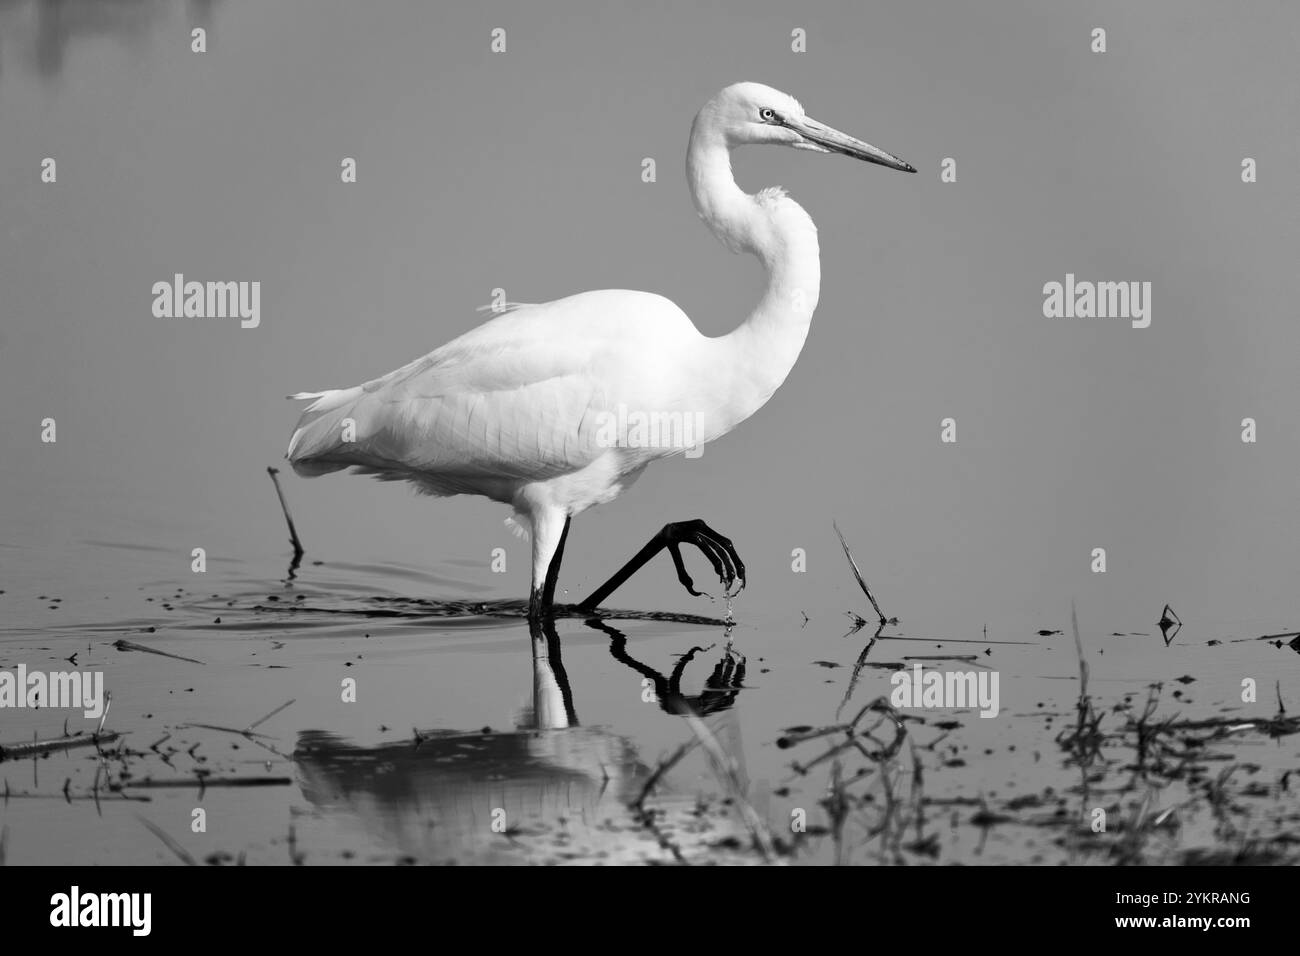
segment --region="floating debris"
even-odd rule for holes
[[[187,789],[197,788],[201,791],[209,788],[289,786],[294,782],[291,777],[215,777],[198,775],[192,778],[172,779],[162,779],[144,778],[140,780],[131,780],[110,786],[110,790],[129,788],[168,789],[172,788]]]
[[[114,732],[100,734],[80,734],[42,741],[38,740],[24,743],[0,744],[0,762],[29,757],[86,746],[96,746],[102,743],[110,743],[119,739],[121,734]]]
[[[143,652],[198,664],[205,664],[205,662],[138,644],[120,638],[112,644],[118,651],[128,651]]]
[[[1162,616],[1158,624],[1164,639],[1166,647],[1170,645],[1183,624],[1169,604],[1165,604]]]
[[[198,866],[197,861],[178,843],[160,827],[142,816],[137,816],[142,824],[147,828],[179,859],[188,866]]]

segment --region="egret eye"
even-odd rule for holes
[[[759,112],[760,119],[764,122],[772,122],[777,119],[775,111],[770,108],[761,108]]]

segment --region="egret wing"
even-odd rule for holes
[[[603,387],[591,370],[599,361],[602,336],[581,335],[520,310],[492,321],[392,373],[357,387],[296,396],[316,400],[303,412],[287,454],[296,471],[310,476],[349,467],[394,480],[414,480],[433,493],[480,491],[483,480],[542,480],[584,468],[603,451],[595,442],[596,413],[606,406]]]

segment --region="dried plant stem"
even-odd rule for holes
[[[268,466],[267,471],[273,482],[289,532],[295,559],[301,558],[305,552],[297,532],[295,524],[292,518],[284,495],[278,479],[278,469]]]

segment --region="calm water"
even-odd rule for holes
[[[103,670],[120,743],[0,762],[8,863],[177,863],[143,817],[196,859],[226,862],[755,862],[736,802],[696,747],[649,794],[650,822],[630,810],[656,769],[695,733],[661,701],[685,655],[678,682],[729,756],[756,812],[798,863],[834,859],[831,735],[782,748],[784,735],[851,719],[911,656],[975,657],[926,664],[999,673],[1001,712],[911,711],[903,750],[883,765],[855,750],[839,754],[850,801],[841,850],[851,862],[1116,862],[1145,800],[1142,858],[1177,862],[1199,853],[1293,852],[1297,739],[1276,712],[1300,713],[1300,655],[1276,635],[1300,627],[1294,596],[1296,443],[1284,416],[1300,404],[1289,294],[1295,188],[1262,182],[1244,199],[1200,165],[1207,126],[1285,164],[1284,129],[1267,116],[1296,86],[1268,73],[1285,21],[1244,34],[1196,17],[1171,47],[1158,12],[1113,14],[1135,44],[1164,45],[1150,64],[1124,58],[1086,85],[1061,65],[1054,27],[1010,3],[935,25],[911,4],[884,10],[862,36],[870,57],[827,37],[826,56],[794,67],[768,50],[785,14],[704,13],[631,11],[608,22],[508,8],[511,53],[490,61],[477,15],[394,4],[35,2],[0,2],[0,668]],[[731,626],[633,618],[558,621],[555,635],[532,636],[513,603],[527,592],[527,545],[509,535],[501,508],[463,499],[435,502],[361,479],[283,480],[309,553],[291,579],[283,523],[264,467],[278,463],[295,416],[284,393],[366,380],[465,330],[498,285],[527,302],[606,285],[663,291],[716,334],[741,317],[755,293],[753,265],[721,252],[694,219],[678,172],[690,115],[720,85],[742,77],[789,88],[817,115],[929,169],[958,145],[973,157],[1022,144],[1016,169],[972,159],[980,196],[943,194],[935,176],[898,177],[789,153],[737,161],[746,188],[782,181],[820,223],[823,300],[801,363],[767,409],[696,461],[664,463],[619,502],[575,522],[561,582],[578,599],[668,520],[701,516],[735,541],[752,573]],[[1038,289],[1070,268],[1157,281],[1153,329],[1064,328],[1041,318]],[[154,319],[150,287],[175,274],[263,282],[262,327]],[[662,557],[614,597],[614,606],[724,617],[724,605],[685,595]],[[1080,692],[1070,604],[1076,603],[1103,743],[1086,759],[1060,742]],[[95,729],[73,711],[0,710],[0,746]],[[886,613],[902,619],[873,638],[845,612],[873,617],[840,552],[831,521],[838,520]],[[1156,683],[1167,749],[1139,760],[1130,722]],[[1065,145],[1104,137],[1163,160],[1116,172]],[[906,66],[959,93],[882,82],[868,109],[852,94],[863,60],[884,79]],[[1153,65],[1186,59],[1225,67],[1167,90]],[[1190,208],[1233,239],[1223,249],[1194,242]],[[1167,602],[1186,623],[1168,646],[1156,625]],[[1258,445],[1242,445],[1237,422],[1248,413],[1263,422]],[[661,158],[655,193],[638,180],[644,155]],[[665,81],[657,45],[671,43],[683,62]],[[858,14],[828,3],[809,13],[828,25]],[[339,157],[359,158],[356,187],[338,184]],[[939,445],[938,421],[958,416],[959,444]],[[192,26],[208,27],[209,53],[189,52]],[[58,183],[39,183],[43,157],[58,158]],[[1090,831],[1094,807],[1108,810],[1107,834]],[[57,443],[39,441],[44,418],[57,420]],[[1108,549],[1107,573],[1090,570],[1095,547]],[[1026,70],[1042,103],[1021,103]]]
[[[1077,671],[1070,638],[1016,629],[890,627],[871,648],[847,706],[849,678],[872,629],[851,634],[838,606],[764,616],[742,597],[735,628],[639,620],[558,621],[555,640],[534,642],[508,602],[491,601],[472,614],[482,595],[464,569],[336,562],[304,565],[291,581],[268,560],[222,562],[207,572],[201,591],[190,577],[166,574],[167,549],[78,540],[88,583],[43,590],[21,578],[4,595],[3,666],[58,670],[74,652],[78,668],[103,671],[113,699],[106,728],[127,732],[98,758],[90,748],[0,764],[9,795],[4,812],[10,862],[172,862],[173,854],[142,828],[141,815],[162,828],[198,859],[249,863],[627,861],[753,861],[746,834],[699,750],[674,767],[647,803],[661,815],[650,831],[628,811],[660,760],[694,737],[681,718],[658,705],[679,658],[695,649],[679,683],[737,764],[751,801],[779,836],[787,836],[793,811],[804,809],[816,834],[831,772],[826,762],[800,773],[825,746],[777,747],[785,729],[845,721],[873,697],[890,692],[890,667],[916,655],[969,655],[1000,674],[1001,714],[984,720],[970,710],[921,712],[907,725],[924,770],[927,814],[913,861],[1014,862],[1107,859],[1105,843],[1072,849],[1065,838],[1095,805],[1132,814],[1148,791],[1132,784],[1131,750],[1115,743],[1090,772],[1090,798],[1055,734],[1072,723]],[[1209,647],[1199,629],[1166,648],[1157,627],[1107,637],[1087,629],[1094,692],[1106,732],[1120,730],[1125,715],[1108,712],[1131,694],[1139,711],[1151,682],[1164,681],[1159,718],[1271,717],[1276,708],[1270,683],[1254,707],[1217,688],[1223,671],[1294,674],[1295,651],[1255,639]],[[1195,785],[1154,775],[1154,810],[1186,804],[1179,832],[1159,839],[1160,854],[1234,848],[1249,835],[1267,838],[1294,831],[1295,804],[1275,783],[1294,763],[1294,743],[1246,728],[1213,745],[1212,777],[1229,764],[1255,792],[1234,812],[1232,836],[1225,838]],[[6,711],[5,743],[60,736],[64,712]],[[893,860],[867,837],[876,823],[869,803],[849,820],[851,861]],[[829,836],[814,836],[800,846],[797,861],[828,861],[835,854]],[[890,769],[899,792],[908,792],[911,766],[905,752]],[[293,704],[257,726],[254,740],[235,734],[291,699]],[[412,594],[454,594],[468,606],[451,608]],[[157,789],[158,782],[194,781],[197,773],[215,785]],[[196,807],[207,810],[207,833],[188,832]],[[978,825],[977,813],[1010,812],[993,828]],[[191,660],[114,647],[119,639]],[[343,679],[356,679],[356,702],[342,702]],[[70,731],[92,731],[95,722],[73,716]],[[845,756],[845,776],[872,764]],[[508,835],[493,831],[494,814],[504,811]],[[732,641],[732,668],[721,669]],[[268,786],[226,786],[231,779]]]

